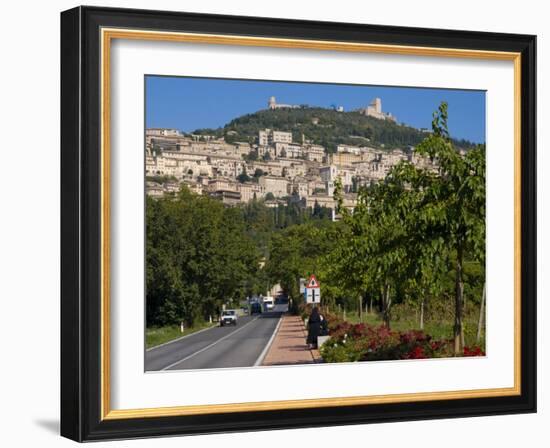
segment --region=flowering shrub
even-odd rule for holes
[[[321,348],[325,362],[354,362],[362,360],[363,350],[361,344],[351,338],[350,340],[346,340],[339,344],[328,342],[324,344]]]
[[[330,338],[321,349],[321,354],[325,362],[345,362],[387,360],[436,358],[453,356],[452,345],[448,340],[432,340],[431,336],[422,331],[416,330],[401,332],[391,330],[384,326],[373,326],[365,324],[353,324],[339,320],[336,324],[329,321]],[[484,356],[484,352],[478,347],[465,347],[463,356]]]
[[[322,312],[327,321],[330,339],[321,348],[321,355],[325,362],[348,362],[407,359],[423,359],[449,357],[454,356],[452,340],[435,340],[429,335],[419,330],[413,330],[401,332],[389,329],[382,325],[376,326],[363,323],[354,324],[343,320],[338,314]],[[485,356],[484,352],[479,346],[464,347],[464,356]],[[311,311],[311,306],[301,306],[300,313],[302,317],[308,317]]]
[[[421,346],[416,346],[411,350],[404,355],[405,359],[423,359],[427,358],[426,354],[423,347]]]
[[[469,347],[465,346],[464,349],[464,356],[468,357],[477,356],[485,356],[485,353],[480,347],[476,346]]]

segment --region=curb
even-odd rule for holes
[[[269,340],[265,347],[257,359],[253,366],[256,367],[256,366],[260,366],[263,362],[272,345],[276,335],[278,332],[283,320],[284,316],[285,315],[282,315]]]

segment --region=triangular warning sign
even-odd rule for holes
[[[307,284],[307,288],[318,288],[320,287],[315,275],[311,275],[309,279]]]

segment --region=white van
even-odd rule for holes
[[[263,298],[263,305],[265,310],[268,311],[272,311],[274,307],[274,301],[273,297],[272,297],[267,296]]]

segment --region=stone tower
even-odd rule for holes
[[[380,113],[378,114],[382,113],[382,103],[380,98],[374,98],[371,103],[370,105],[375,108],[375,112]]]

